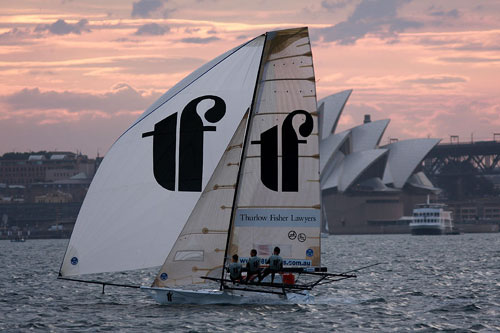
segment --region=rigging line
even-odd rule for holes
[[[338,274],[344,274],[354,272],[367,268],[382,264],[387,264],[383,262],[377,262],[379,263],[375,263],[370,265],[365,266],[355,269],[347,271],[346,271]]]
[[[100,281],[92,280],[88,280],[76,279],[64,277],[59,276],[57,279],[71,281],[85,283],[94,284],[98,284],[103,285],[103,290],[105,285],[120,287],[134,288],[138,289],[142,287],[139,285],[120,284],[116,283]]]

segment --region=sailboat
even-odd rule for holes
[[[132,270],[161,266],[152,285],[139,287],[162,304],[196,304],[266,302],[310,302],[313,298],[308,292],[318,285],[353,277],[349,273],[331,274],[321,264],[321,219],[318,135],[315,80],[310,41],[307,27],[265,33],[227,52],[204,65],[182,80],[145,111],[113,145],[101,164],[85,198],[58,274],[63,280],[86,274]],[[280,248],[285,266],[276,281],[231,282],[227,274],[228,258],[237,253],[244,267],[251,249],[256,249],[265,267],[265,260],[276,246]],[[114,281],[101,284],[121,285]],[[97,281],[76,280],[93,283]]]

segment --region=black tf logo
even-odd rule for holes
[[[197,107],[199,103],[205,100],[213,100],[214,106],[207,110],[204,115],[205,120],[211,123],[216,123],[224,117],[226,110],[226,105],[223,99],[217,96],[207,95],[191,100],[182,111],[180,122],[179,147],[178,178],[178,191],[199,192],[202,190],[204,131],[216,131],[216,126],[204,126],[201,118],[197,112]],[[176,173],[177,120],[177,112],[155,124],[154,131],[143,133],[141,137],[153,136],[153,166],[154,176],[159,185],[170,191],[175,191],[176,181],[175,177]]]
[[[308,137],[311,133],[313,129],[313,118],[307,111],[301,110],[296,110],[287,115],[282,125],[282,192],[298,192],[298,156],[299,144],[306,144],[308,140],[299,140],[291,122],[295,116],[300,114],[305,116],[305,122],[299,126],[299,132],[302,137]],[[278,191],[278,127],[277,125],[260,134],[260,141],[252,141],[251,144],[261,144],[261,180],[266,187],[274,191]]]

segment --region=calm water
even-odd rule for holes
[[[361,236],[331,236],[323,241],[324,263],[333,271],[343,271],[379,261],[386,263],[360,272],[357,279],[345,280],[329,287],[325,285],[316,291],[316,304],[312,305],[236,306],[159,306],[136,289],[108,287],[102,296],[100,286],[56,280],[60,262],[68,240],[30,240],[24,243],[0,242],[0,331],[132,331],[141,332],[158,330],[199,332],[228,331],[262,332],[273,331],[307,332],[344,331],[356,332],[371,331],[482,331],[487,332],[500,331],[500,234],[466,234],[454,236],[421,236],[399,235]],[[148,284],[152,281],[153,271],[119,274],[120,281]]]

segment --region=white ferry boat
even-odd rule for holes
[[[451,211],[445,210],[446,205],[439,203],[431,203],[429,202],[422,204],[417,204],[413,211],[413,219],[409,224],[412,235],[437,235],[453,233],[453,229]]]

